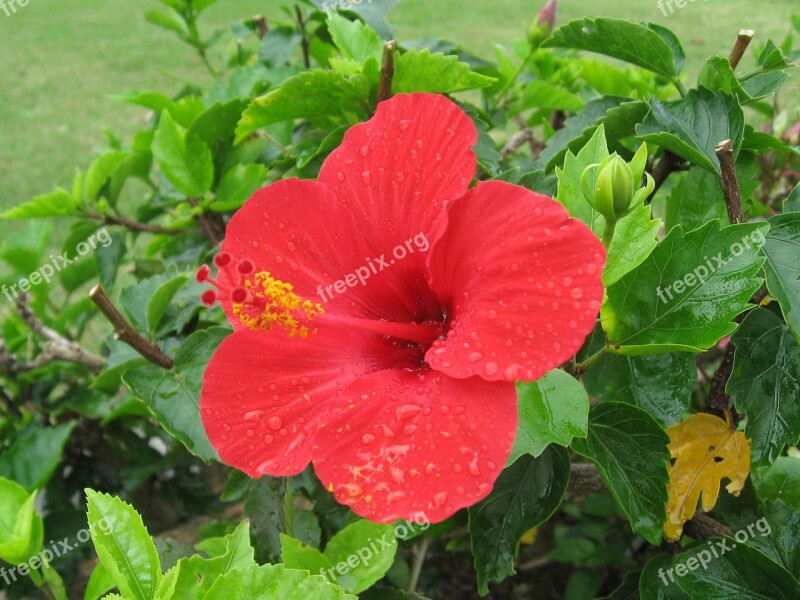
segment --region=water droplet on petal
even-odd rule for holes
[[[491,309],[487,311],[487,318],[492,320],[497,318],[498,317],[498,313],[495,309]]]
[[[575,288],[570,292],[570,296],[574,299],[579,299],[583,297],[583,292],[581,288]]]
[[[499,369],[499,365],[495,362],[488,362],[485,366],[484,370],[487,376],[492,376],[498,373]]]
[[[479,352],[472,352],[467,356],[467,360],[470,362],[476,362],[480,360],[483,356],[483,354]]]
[[[478,466],[478,460],[476,456],[473,460],[468,466],[468,470],[471,475],[477,477],[481,474],[480,470]]]
[[[267,424],[269,428],[275,431],[279,430],[283,424],[283,419],[278,416],[273,416],[268,419]]]
[[[399,121],[398,125],[401,130],[405,130],[406,129],[411,125],[411,121],[406,119],[404,119]]]
[[[369,149],[367,145],[365,145],[360,148],[360,153],[362,157],[366,157],[368,155]]]
[[[395,416],[397,420],[404,420],[412,417],[419,413],[422,409],[421,405],[411,404],[404,404],[395,409]]]
[[[345,179],[345,175],[343,172],[339,171],[336,176],[338,181],[342,183]]]
[[[370,184],[371,180],[371,176],[370,171],[366,171],[362,172],[362,179],[365,184]]]
[[[367,433],[362,436],[361,440],[363,444],[368,445],[374,442],[376,438],[373,434],[371,434]]]
[[[447,499],[448,494],[446,491],[442,491],[435,494],[433,497],[434,506],[437,508],[441,507],[445,503]]]

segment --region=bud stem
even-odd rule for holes
[[[607,250],[610,247],[615,231],[617,220],[611,220],[606,217],[605,225],[602,237],[602,241]]]

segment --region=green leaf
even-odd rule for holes
[[[608,249],[607,261],[603,274],[603,284],[607,287],[612,285],[626,274],[641,264],[650,255],[657,245],[657,235],[660,229],[661,219],[651,219],[651,210],[649,205],[641,204],[628,215],[618,221],[611,244]]]
[[[586,18],[572,21],[553,32],[552,36],[544,42],[543,47],[563,47],[590,51],[622,60],[668,77],[677,77],[683,65],[685,58],[679,42],[669,30],[654,24],[640,24],[628,20],[604,18],[591,19]]]
[[[657,545],[661,541],[663,525],[666,519],[667,487],[669,479],[667,468],[670,455],[667,445],[670,439],[652,416],[634,406],[618,402],[605,402],[590,410],[588,438],[573,440],[572,449],[594,462],[601,476],[629,520],[633,530],[651,543]]]
[[[325,128],[346,123],[353,123],[368,119],[368,83],[363,75],[354,75],[349,78],[335,71],[314,70],[301,73],[288,79],[277,89],[265,95],[255,99],[243,114],[236,131],[236,143],[240,142],[252,133],[270,124],[295,119],[306,119]]]
[[[35,512],[34,505],[36,497],[36,492],[29,493],[21,486],[13,481],[0,477],[0,559],[14,565],[25,562],[41,549],[43,541],[43,530],[41,517]]]
[[[285,503],[287,492],[287,486],[292,484],[290,480],[282,478],[268,476],[264,476],[252,483],[244,505],[244,514],[251,522],[251,540],[254,547],[256,560],[260,563],[277,562],[281,561],[281,548],[280,533],[287,530],[290,524],[287,513]]]
[[[133,507],[118,498],[86,489],[88,507],[88,522],[94,547],[101,562],[123,595],[135,600],[152,600],[162,578],[161,564],[154,544],[139,515]]]
[[[769,220],[770,227],[762,252],[766,258],[764,266],[767,288],[772,296],[778,300],[786,322],[800,342],[800,259],[800,213],[788,213],[774,217]]]
[[[145,17],[147,21],[163,29],[177,33],[184,37],[190,36],[189,26],[184,18],[175,10],[170,8],[167,12],[156,10],[146,10]]]
[[[677,582],[669,580],[669,569],[672,568],[673,556],[669,554],[658,554],[649,560],[642,571],[639,582],[639,596],[644,599],[651,600],[692,600],[678,585]]]
[[[105,184],[120,164],[132,155],[127,152],[114,151],[106,153],[99,157],[92,163],[87,172],[84,184],[84,194],[87,199],[96,199]]]
[[[21,433],[10,447],[3,451],[0,455],[0,476],[13,480],[28,490],[32,491],[43,487],[51,477],[61,461],[63,450],[77,422],[75,421],[56,426],[46,427],[33,425]]]
[[[720,228],[718,221],[711,221],[702,227],[685,234],[680,226],[674,227],[646,260],[607,290],[607,298],[601,309],[601,321],[611,343],[613,352],[632,356],[677,351],[701,352],[709,348],[737,328],[732,319],[749,307],[749,299],[762,283],[756,276],[763,261],[758,255],[767,227],[765,223],[739,224]]]
[[[758,63],[761,68],[766,71],[786,69],[790,67],[791,63],[784,54],[782,50],[776,46],[772,40],[768,40],[758,59]]]
[[[790,76],[786,71],[774,71],[770,72],[759,73],[741,82],[745,92],[752,98],[764,98],[772,95],[779,90]]]
[[[534,109],[559,110],[571,112],[579,111],[584,108],[585,104],[582,99],[562,86],[558,86],[540,79],[536,79],[526,85],[522,97],[522,110]]]
[[[349,592],[358,594],[370,587],[382,578],[393,564],[397,548],[397,542],[392,525],[384,525],[361,519],[340,530],[326,545],[323,556],[332,566],[336,566],[335,582]]]
[[[649,414],[664,427],[669,426],[681,421],[684,413],[689,407],[693,386],[697,378],[694,356],[688,353],[671,353],[631,357],[609,354],[605,355],[585,372],[583,379],[586,390],[600,402],[623,402],[637,406]]]
[[[679,564],[683,566],[684,575],[675,577],[677,584],[693,598],[701,598],[705,600],[727,600],[734,598],[745,600],[796,600],[800,595],[800,589],[796,580],[788,571],[757,550],[743,544],[738,544],[728,541],[725,547],[730,549],[724,553],[721,549],[718,558],[713,556],[711,548],[718,549],[719,538],[710,538],[706,543],[697,545],[683,552],[676,557],[673,564],[677,570]],[[700,558],[704,558],[705,568],[700,568]],[[688,562],[693,559],[693,569],[688,568]],[[700,552],[706,553],[701,557]]]
[[[215,193],[215,201],[209,206],[213,211],[223,212],[238,209],[258,189],[264,185],[268,170],[265,166],[258,164],[238,164],[224,173]]]
[[[550,445],[538,459],[527,455],[521,457],[501,473],[488,497],[468,509],[469,519],[468,527],[475,567],[478,578],[478,590],[481,595],[487,595],[489,581],[501,581],[515,572],[513,566],[519,550],[519,541],[524,533],[548,520],[560,504],[566,489],[570,471],[569,453],[563,448]]]
[[[212,355],[221,342],[231,332],[225,328],[215,327],[194,333],[186,339],[176,353],[174,367],[168,371],[152,365],[129,370],[123,374],[122,380],[134,396],[142,400],[165,430],[185,445],[189,451],[205,461],[215,460],[219,457],[208,440],[200,418],[199,409],[199,398],[203,374]]]
[[[179,559],[177,564],[165,575],[157,592],[157,600],[182,600],[192,598],[207,598],[211,588],[227,574],[247,569],[255,566],[253,551],[250,541],[249,522],[243,521],[229,534],[223,540],[225,551],[221,555],[206,559],[198,555]],[[227,598],[243,598],[247,595],[234,595]]]
[[[392,83],[392,93],[396,94],[413,92],[450,93],[472,89],[482,88],[492,85],[497,79],[473,72],[467,63],[460,62],[457,56],[447,55],[440,53],[431,54],[427,49],[420,50],[412,49],[397,57],[395,63],[395,71]]]
[[[592,229],[597,236],[602,235],[605,221],[601,214],[594,209],[585,198],[582,189],[582,176],[585,169],[590,165],[599,163],[609,156],[606,142],[604,126],[600,125],[591,138],[576,155],[571,152],[567,152],[564,162],[563,168],[556,168],[556,173],[558,180],[558,189],[556,198],[567,210],[571,216],[580,220]]]
[[[800,182],[792,191],[784,202],[784,212],[788,213],[791,212],[800,212]]]
[[[384,42],[370,27],[357,20],[351,21],[337,14],[334,14],[328,17],[327,24],[329,32],[334,43],[344,56],[362,65],[370,58],[381,61]]]
[[[700,227],[711,220],[717,219],[724,225],[730,224],[724,199],[724,194],[719,177],[710,172],[698,167],[691,167],[688,173],[681,177],[667,201],[665,220],[665,227],[667,232],[680,223],[686,232]],[[760,183],[754,179],[755,171],[754,164],[750,162],[737,166],[741,195],[746,201],[757,188]]]
[[[767,309],[757,308],[749,313],[731,339],[735,347],[733,369],[725,390],[734,397],[737,410],[748,415],[744,434],[752,440],[751,449],[751,462],[754,468],[765,468],[777,458],[785,445],[796,445],[800,439],[800,405],[797,401],[800,396],[800,344],[777,316]]]
[[[321,575],[325,577],[335,577],[335,572],[334,568],[330,561],[318,550],[311,546],[304,544],[299,540],[285,534],[281,533],[280,538],[281,555],[283,564],[288,568],[293,569],[307,570],[314,575]],[[332,569],[334,573],[329,573]]]
[[[179,191],[189,197],[200,197],[210,190],[214,176],[214,166],[211,152],[206,144],[198,137],[181,129],[171,116],[169,110],[162,113],[154,138],[152,148],[154,158],[170,183]]]
[[[587,103],[585,108],[566,120],[564,127],[555,133],[548,141],[538,160],[539,163],[544,163],[548,172],[563,163],[564,156],[568,150],[575,154],[588,143],[600,125],[604,126],[604,134],[606,138],[619,153],[625,150],[618,144],[618,140],[634,135],[636,125],[642,121],[650,110],[646,102],[618,96],[604,96],[603,98],[592,100]]]
[[[720,172],[719,161],[715,153],[715,146],[721,141],[732,139],[734,151],[737,155],[744,135],[744,117],[741,107],[734,96],[721,92],[713,92],[705,88],[690,90],[686,98],[677,101],[663,103],[652,97],[651,102],[651,110],[643,122],[636,127],[636,136],[659,145],[692,162],[716,174]]]
[[[781,456],[760,476],[754,476],[753,481],[759,496],[762,500],[781,500],[796,509],[800,510],[800,458],[795,457]]]
[[[281,565],[271,565],[254,565],[231,571],[217,579],[202,600],[223,600],[253,598],[279,598],[283,600],[357,600],[356,596],[344,593],[342,589],[325,581],[322,577],[310,575],[304,571],[288,569]]]
[[[744,103],[755,99],[742,86],[736,76],[728,58],[721,56],[711,56],[707,60],[698,77],[698,85],[713,91],[725,92],[729,94],[734,95],[738,98],[740,103]]]
[[[554,443],[568,447],[574,437],[586,437],[588,429],[589,400],[585,389],[578,381],[564,371],[556,369],[549,372],[543,377],[535,382],[521,383],[517,385],[519,420],[515,441],[507,464],[511,464],[524,454],[529,454],[535,457],[541,455],[550,443]]]
[[[188,276],[180,275],[169,280],[157,288],[147,303],[147,317],[148,329],[151,333],[155,332],[161,319],[166,311],[171,301],[175,295],[189,279]]]
[[[0,214],[1,219],[27,219],[47,217],[63,217],[76,215],[79,211],[79,204],[70,193],[58,187],[55,191],[35,197],[30,201],[19,204]]]
[[[114,580],[102,564],[98,563],[93,570],[86,588],[83,598],[83,600],[97,600],[99,599],[116,587]]]

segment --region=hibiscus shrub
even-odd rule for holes
[[[392,2],[297,2],[280,22],[251,17],[204,38],[197,23],[210,0],[164,0],[146,19],[185,40],[209,69],[212,86],[188,84],[175,95],[136,90],[119,97],[146,110],[147,124],[126,143],[109,132],[106,148],[71,184],[7,210],[3,219],[30,219],[4,241],[2,257],[10,268],[1,288],[9,303],[0,346],[0,560],[0,585],[9,597],[160,599],[274,598],[532,598],[798,598],[800,569],[800,341],[800,129],[796,95],[780,90],[799,52],[745,32],[731,36],[733,51],[686,68],[681,42],[665,27],[614,19],[581,19],[556,28],[554,0],[533,21],[526,37],[487,61],[450,42],[431,38],[395,43],[385,15]]]

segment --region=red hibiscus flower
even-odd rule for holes
[[[476,129],[466,114],[444,96],[415,93],[382,102],[372,120],[352,127],[324,164],[317,181],[282,180],[260,190],[232,217],[216,263],[219,274],[212,280],[206,266],[197,275],[218,288],[203,295],[207,304],[219,299],[235,330],[220,346],[205,372],[200,408],[205,430],[222,459],[253,477],[297,475],[312,461],[318,477],[337,499],[363,517],[383,523],[423,514],[435,523],[487,496],[509,455],[517,427],[515,381],[535,380],[573,356],[595,324],[603,292],[604,247],[592,232],[554,200],[508,183],[490,180],[467,189],[475,170]]]

